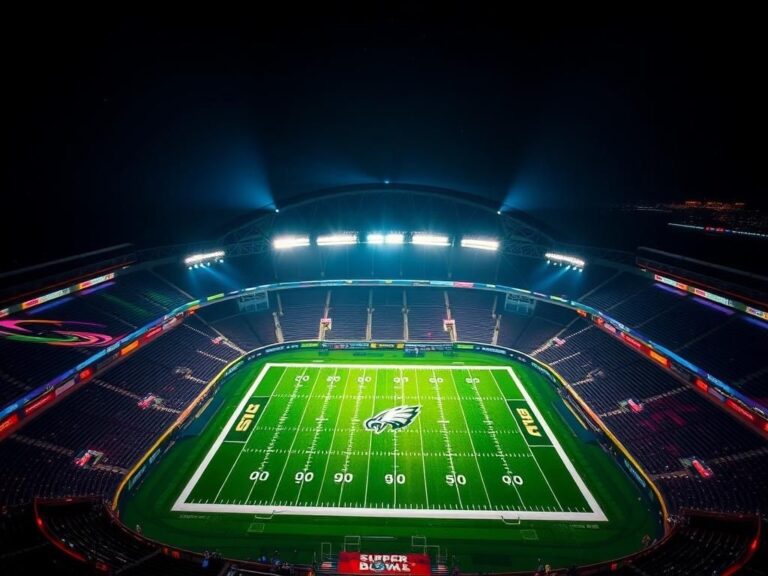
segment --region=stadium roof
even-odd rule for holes
[[[603,243],[585,235],[605,231],[596,208],[605,202],[690,196],[760,200],[766,182],[759,150],[741,132],[746,125],[760,133],[764,92],[754,71],[760,68],[758,19],[739,22],[738,34],[728,35],[729,23],[720,13],[714,23],[723,41],[713,43],[709,26],[674,22],[605,22],[544,18],[506,20],[489,5],[456,10],[415,5],[401,11],[389,6],[379,13],[363,14],[329,8],[238,22],[162,23],[119,21],[19,19],[4,39],[9,51],[25,45],[23,54],[9,63],[4,102],[11,113],[6,131],[13,150],[3,177],[3,189],[31,204],[24,217],[27,234],[4,226],[2,270],[128,242],[144,246],[208,240],[227,223],[254,210],[298,202],[313,191],[359,183],[404,182],[464,191],[499,207],[533,213],[564,206],[578,213],[558,220],[577,243]]]

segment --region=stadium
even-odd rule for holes
[[[43,553],[83,568],[124,573],[195,573],[237,564],[242,574],[267,570],[276,558],[300,572],[345,573],[367,553],[393,569],[447,573],[459,564],[464,572],[527,572],[543,561],[558,569],[581,566],[579,573],[660,573],[685,561],[703,573],[745,565],[758,550],[766,493],[766,413],[760,393],[766,345],[765,314],[746,292],[741,302],[724,282],[712,287],[661,257],[561,245],[519,213],[501,213],[480,199],[452,190],[396,183],[323,189],[274,211],[259,210],[212,244],[120,253],[61,272],[61,280],[3,309],[2,500],[7,509],[3,560],[16,567]],[[395,229],[350,228],[409,202],[430,208],[434,228],[418,233],[408,219],[388,216]],[[335,203],[334,224],[308,216]]]
[[[40,13],[15,20],[6,32],[7,78],[4,93],[10,149],[1,177],[6,200],[0,255],[0,574],[290,576],[765,575],[768,564],[768,361],[767,195],[760,143],[765,116],[760,17],[732,23],[720,11],[705,25],[671,18],[604,20],[550,10],[540,17],[506,16],[497,5],[408,5],[359,8],[290,5],[289,13],[222,20],[175,14],[172,21]]]

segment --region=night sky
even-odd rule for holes
[[[4,211],[24,232],[3,231],[3,269],[126,242],[142,246],[207,239],[244,211],[281,204],[289,197],[328,186],[389,180],[450,187],[494,199],[501,205],[534,212],[556,208],[575,209],[583,226],[593,208],[619,202],[708,198],[763,203],[768,179],[763,168],[766,146],[765,38],[756,16],[742,15],[739,21],[716,14],[669,20],[667,15],[646,21],[630,14],[609,20],[508,14],[494,9],[438,12],[423,6],[364,15],[350,11],[303,13],[296,4],[293,14],[254,16],[215,21],[149,23],[138,19],[119,21],[95,16],[8,21],[4,40],[5,168],[2,173],[5,202],[19,198],[28,208],[17,216]]]

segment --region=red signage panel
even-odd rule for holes
[[[741,416],[751,422],[754,422],[755,416],[745,408],[731,399],[726,400],[726,405]]]
[[[342,574],[352,574],[356,575],[369,574],[388,576],[407,574],[419,576],[430,576],[430,557],[425,554],[370,554],[354,552],[340,552],[337,573]]]
[[[0,422],[0,434],[1,434],[15,426],[19,421],[19,416],[14,413],[9,416]]]
[[[708,392],[708,384],[699,378],[696,378],[695,383],[696,387],[704,392]]]
[[[23,411],[25,416],[31,414],[47,404],[54,400],[55,396],[55,391],[49,391],[24,407]]]

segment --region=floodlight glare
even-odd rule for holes
[[[216,251],[208,253],[192,255],[184,259],[184,264],[188,265],[221,258],[225,256],[225,251]]]
[[[371,233],[367,235],[367,243],[377,245],[387,244],[388,245],[396,245],[404,243],[404,233],[389,233],[385,234],[379,233]]]
[[[275,238],[273,242],[273,247],[278,250],[309,246],[310,242],[308,236],[284,236]]]
[[[345,245],[358,244],[358,238],[356,233],[346,233],[344,234],[338,234],[319,236],[317,238],[317,245],[320,246]]]
[[[438,235],[422,233],[414,233],[412,236],[412,243],[417,245],[440,246],[448,246],[451,245],[447,236]]]
[[[467,248],[471,248],[490,251],[494,251],[498,250],[499,242],[495,240],[484,239],[468,238],[462,238],[461,242],[461,246]]]
[[[583,268],[585,265],[585,260],[572,256],[553,253],[546,253],[545,256],[549,260],[553,261],[560,265],[564,264],[568,264],[576,268]]]

